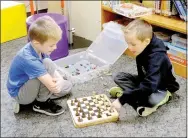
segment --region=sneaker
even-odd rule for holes
[[[59,105],[58,105],[53,101],[49,99],[45,102],[42,102],[36,101],[34,105],[33,106],[33,110],[37,112],[45,114],[50,116],[54,116],[59,115],[63,113],[64,113],[65,110]]]
[[[116,98],[118,98],[122,96],[123,94],[123,90],[119,87],[112,87],[109,91],[109,92],[111,96],[111,97]]]
[[[20,112],[20,104],[16,102],[13,106],[14,113],[16,113],[16,114]]]
[[[147,107],[138,107],[137,110],[136,110],[139,116],[147,116],[151,114],[156,111],[159,107],[166,103],[170,100],[171,100],[172,95],[171,94],[168,90],[167,93],[164,99],[156,105],[155,106],[151,108]]]

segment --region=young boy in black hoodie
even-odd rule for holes
[[[176,81],[175,77],[173,76],[172,65],[167,55],[167,49],[162,41],[156,37],[153,33],[152,26],[144,20],[136,19],[127,25],[123,30],[125,35],[125,39],[128,45],[128,49],[136,56],[136,60],[138,75],[132,75],[128,73],[120,72],[114,75],[114,80],[118,87],[114,87],[110,89],[110,93],[112,97],[118,98],[112,103],[112,107],[114,107],[118,110],[126,103],[130,105],[137,111],[138,115],[142,116],[146,116],[151,114],[151,113],[155,112],[158,107],[168,102],[171,97],[171,93],[173,93],[179,89],[179,85]]]

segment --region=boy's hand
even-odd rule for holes
[[[47,88],[50,92],[54,93],[58,93],[61,92],[62,89],[63,79],[62,77],[55,77],[57,76],[52,77],[51,75],[47,73],[47,74],[44,75],[37,78],[47,87]]]
[[[56,93],[57,93],[61,92],[62,88],[63,79],[60,77],[58,78],[54,78],[52,79],[55,84],[55,87],[53,92]]]
[[[115,108],[119,113],[122,106],[120,102],[119,103],[119,99],[117,99],[112,103],[111,108]]]

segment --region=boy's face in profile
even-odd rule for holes
[[[125,34],[125,39],[128,45],[128,49],[136,56],[138,56],[141,52],[142,54],[142,52],[146,47],[149,43],[151,41],[147,39],[143,41],[142,41],[137,38],[135,33],[130,33],[126,35]]]
[[[56,45],[58,41],[52,40],[54,39],[50,39],[48,40],[42,44],[36,41],[35,42],[35,47],[42,53],[49,55],[58,47]]]

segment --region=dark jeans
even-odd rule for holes
[[[136,110],[137,107],[142,106],[148,107],[152,107],[159,103],[162,99],[163,100],[166,95],[167,92],[165,91],[161,91],[159,90],[155,93],[153,93],[149,96],[145,96],[141,94],[138,94],[141,96],[134,97],[136,96],[132,96],[131,90],[132,90],[139,86],[140,83],[138,79],[138,76],[129,74],[130,73],[119,72],[113,76],[114,81],[119,87],[123,89],[125,95],[127,95],[127,99],[126,103],[130,105]]]

